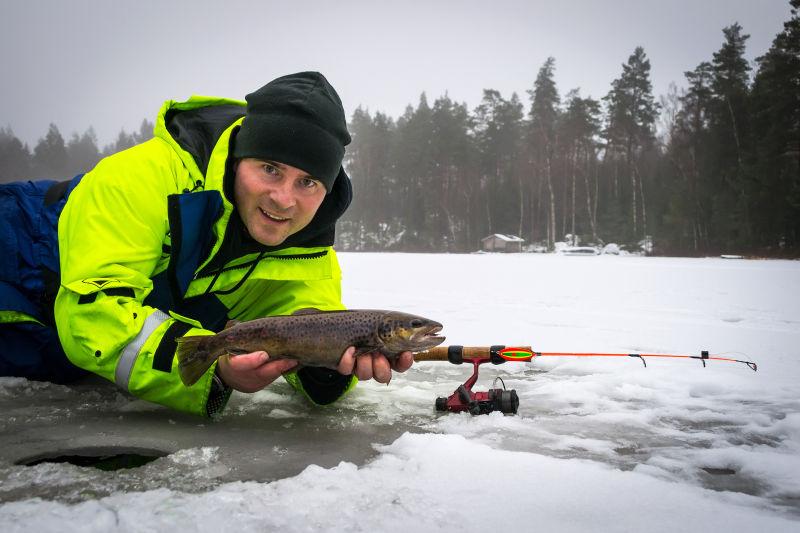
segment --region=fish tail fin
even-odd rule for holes
[[[177,339],[177,348],[176,352],[178,360],[178,368],[181,380],[186,386],[190,386],[196,383],[200,378],[212,365],[219,355],[210,350],[207,342],[210,336],[198,335],[196,336],[184,336]]]

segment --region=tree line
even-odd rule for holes
[[[16,137],[10,127],[0,128],[0,183],[31,179],[66,179],[78,174],[88,172],[104,157],[123,150],[150,139],[153,135],[154,124],[146,119],[140,125],[139,131],[128,133],[122,129],[114,142],[99,149],[96,135],[92,127],[88,128],[81,136],[75,133],[66,141],[56,125],[51,123],[45,136],[38,140],[32,151]]]
[[[444,95],[431,104],[425,94],[398,119],[359,108],[353,114],[350,127],[354,138],[346,157],[356,196],[338,234],[343,249],[466,252],[478,249],[482,237],[495,233],[518,235],[530,243],[549,248],[569,234],[584,243],[602,244],[613,241],[633,249],[650,241],[656,253],[694,255],[725,253],[796,256],[800,250],[800,0],[791,0],[791,15],[765,55],[757,58],[755,73],[743,54],[748,36],[738,22],[724,29],[721,48],[686,74],[687,88],[679,90],[673,85],[657,102],[652,93],[650,63],[643,48],[637,46],[602,100],[585,97],[576,88],[561,96],[554,81],[555,58],[545,60],[524,102],[516,93],[505,99],[497,90],[484,90],[481,104],[472,110]]]
[[[556,61],[550,56],[540,68],[524,102],[516,93],[505,99],[497,90],[484,89],[482,101],[473,110],[443,94],[430,105],[425,93],[397,119],[360,108],[353,113],[349,125],[353,138],[344,161],[356,191],[353,205],[340,223],[336,244],[343,250],[372,251],[470,252],[479,248],[481,238],[494,233],[518,235],[530,245],[552,249],[555,242],[572,235],[573,243],[618,243],[633,249],[650,242],[656,253],[691,255],[734,253],[780,256],[800,256],[800,0],[790,0],[791,16],[764,55],[757,57],[755,73],[743,54],[748,36],[738,22],[723,29],[722,45],[713,56],[686,73],[686,89],[674,86],[656,102],[650,79],[650,62],[642,46],[635,49],[603,98],[583,97],[576,88],[561,96],[554,80]],[[8,128],[0,129],[0,182],[30,178],[63,178],[90,170],[99,159],[152,137],[153,124],[145,119],[137,133],[121,131],[116,141],[100,150],[92,128],[65,141],[54,123],[31,151]]]

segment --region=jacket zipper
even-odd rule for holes
[[[291,260],[295,260],[314,259],[323,257],[329,253],[326,251],[322,251],[305,254],[298,254],[280,255],[264,256],[258,259],[234,266],[228,267],[223,267],[222,269],[201,275],[197,273],[192,277],[193,281],[208,278],[227,272],[251,267],[254,264],[266,259]]]

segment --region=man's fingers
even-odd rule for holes
[[[391,375],[392,371],[388,360],[383,354],[373,354],[372,361],[372,367],[374,379],[380,383],[388,384],[391,379]]]
[[[407,351],[403,352],[396,357],[391,367],[396,371],[401,373],[406,371],[413,365],[414,361],[412,352]]]
[[[373,378],[373,361],[372,354],[364,354],[357,357],[355,373],[359,380],[365,381]]]
[[[345,350],[337,366],[337,371],[341,374],[346,375],[355,374],[362,382],[373,378],[380,383],[389,383],[392,376],[392,371],[405,372],[413,365],[413,355],[410,351],[403,352],[391,361],[378,351],[355,356],[356,348],[351,346]]]
[[[258,377],[264,380],[274,381],[276,379],[286,372],[297,366],[298,362],[297,360],[281,359],[283,360],[270,361],[255,369],[254,372]]]
[[[345,375],[349,375],[353,374],[355,363],[355,347],[350,346],[346,349],[339,362],[337,366],[337,370],[340,374]]]
[[[217,368],[220,376],[226,384],[238,391],[249,393],[258,391],[271,383],[282,374],[294,368],[299,364],[296,360],[283,359],[274,361],[269,360],[267,353],[262,351],[235,356],[225,356],[221,357]]]
[[[268,354],[264,351],[259,351],[246,354],[234,356],[226,356],[228,365],[236,372],[252,370],[259,367],[265,363],[269,358]]]

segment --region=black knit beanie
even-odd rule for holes
[[[346,145],[352,141],[347,129],[343,107],[339,96],[323,75],[317,72],[302,72],[277,78],[246,97],[247,104],[246,115],[235,141],[234,157],[239,158],[251,157],[279,162],[299,168],[322,182],[329,194],[340,171]]]

